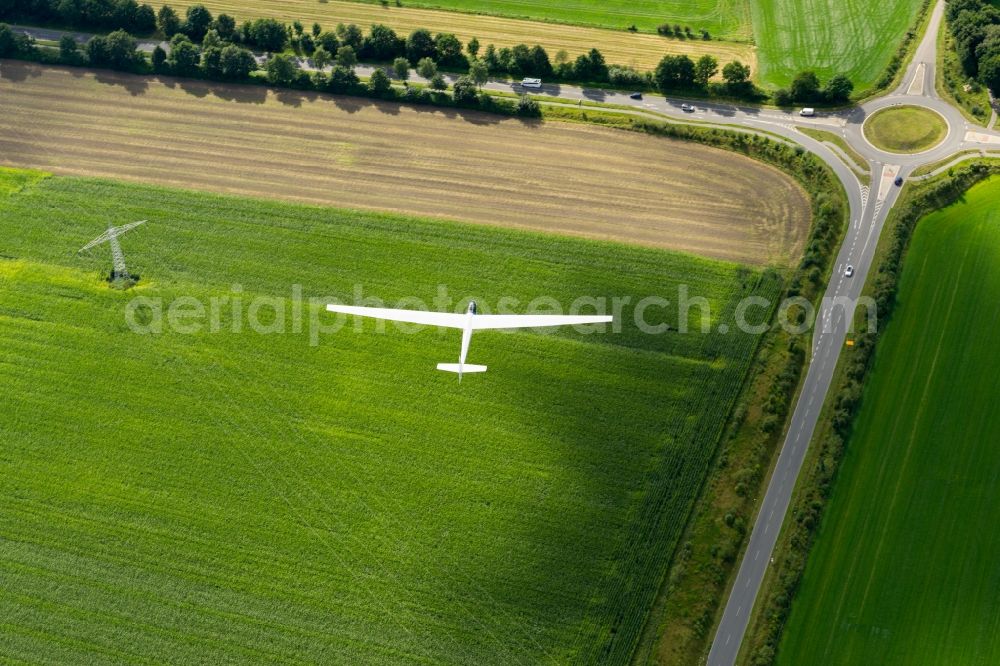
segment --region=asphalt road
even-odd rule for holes
[[[708,657],[708,666],[728,666],[735,664],[754,604],[773,554],[777,538],[791,502],[791,496],[847,337],[850,318],[845,308],[836,306],[834,299],[845,297],[851,302],[858,299],[870,271],[877,243],[887,214],[898,198],[900,189],[893,182],[897,175],[905,177],[918,166],[934,162],[967,148],[982,147],[990,142],[967,140],[968,125],[961,113],[939,98],[934,88],[937,38],[945,3],[940,0],[933,10],[931,21],[899,88],[889,95],[872,101],[850,112],[841,133],[851,146],[868,159],[873,168],[871,193],[851,191],[852,225],[839,255],[814,335],[812,360],[790,422],[788,431],[752,530]],[[876,110],[897,104],[913,104],[930,108],[942,114],[949,123],[949,134],[939,146],[919,155],[895,155],[882,152],[867,142],[862,133],[863,120]],[[855,277],[844,277],[844,267],[854,265]]]
[[[524,89],[517,83],[494,79],[483,85],[486,90],[542,95],[571,104],[586,101],[613,104],[685,121],[694,121],[773,133],[799,144],[819,155],[832,169],[845,187],[850,205],[850,227],[841,248],[813,332],[811,361],[784,441],[757,516],[708,657],[708,666],[728,666],[735,664],[752,609],[773,554],[776,541],[790,504],[792,494],[851,325],[850,317],[871,269],[878,240],[887,214],[900,194],[894,178],[906,178],[914,169],[970,149],[1000,149],[1000,133],[971,127],[959,111],[938,97],[935,89],[936,39],[944,11],[944,0],[937,0],[927,30],[898,88],[891,93],[847,110],[805,118],[792,111],[647,95],[636,101],[624,92],[547,83],[539,89]],[[889,154],[874,147],[863,136],[863,121],[877,110],[900,104],[912,104],[938,111],[948,123],[948,134],[941,144],[926,152],[914,155]],[[812,127],[836,133],[868,161],[872,175],[871,190],[863,186],[853,171],[830,147],[799,132],[797,127]],[[58,40],[65,32],[18,26],[20,30],[41,39]],[[376,67],[362,64],[355,68],[360,77],[370,76]],[[139,48],[150,52],[158,42],[142,41]],[[92,36],[84,33],[68,33],[82,43]],[[854,266],[854,276],[848,279],[843,273],[847,265]],[[685,102],[695,107],[694,112],[685,112],[681,107]],[[412,72],[410,81],[427,83]],[[456,76],[445,75],[452,83]]]

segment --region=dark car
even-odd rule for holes
[[[644,97],[643,96],[641,92],[635,92],[631,94],[630,93],[630,98],[636,100],[640,100]]]
[[[903,183],[903,178],[898,176],[897,176],[894,182],[896,186],[901,186]]]

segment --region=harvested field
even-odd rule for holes
[[[757,68],[754,48],[746,43],[673,39],[651,34],[577,26],[455,12],[403,7],[383,7],[379,5],[336,0],[320,3],[313,0],[210,0],[204,3],[213,13],[225,12],[240,21],[250,18],[267,17],[289,22],[300,20],[306,27],[317,21],[327,29],[335,27],[337,23],[355,23],[366,30],[372,23],[383,23],[404,36],[416,28],[426,28],[434,32],[452,32],[465,43],[475,35],[483,45],[512,46],[518,43],[541,44],[553,58],[559,50],[566,50],[571,58],[595,47],[600,49],[609,63],[635,66],[640,69],[652,70],[664,55],[670,53],[686,53],[695,58],[706,53],[714,55],[723,63],[736,59],[751,65],[755,73]],[[165,2],[152,2],[157,9]]]
[[[67,174],[111,177],[198,189],[357,208],[376,209],[631,242],[752,264],[787,262],[800,254],[809,226],[809,201],[800,187],[785,173],[736,154],[689,143],[576,124],[530,122],[477,113],[462,113],[351,98],[167,79],[158,80],[113,73],[47,67],[4,61],[0,75],[0,163]]]

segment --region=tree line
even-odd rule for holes
[[[736,60],[722,66],[711,54],[693,60],[687,55],[665,55],[653,72],[640,72],[628,66],[609,64],[596,47],[571,59],[563,49],[552,58],[541,45],[520,44],[510,47],[482,46],[476,37],[463,44],[454,34],[417,29],[404,38],[388,26],[374,23],[366,33],[356,24],[339,24],[331,31],[314,22],[309,30],[298,20],[288,25],[270,18],[250,19],[239,26],[233,17],[224,13],[214,16],[203,4],[190,5],[182,14],[167,4],[155,12],[150,5],[131,0],[0,0],[0,21],[9,18],[87,28],[111,29],[115,32],[87,45],[87,58],[93,65],[129,69],[138,61],[128,53],[129,38],[118,31],[139,34],[161,34],[171,42],[170,54],[158,48],[152,57],[155,71],[230,80],[245,79],[255,68],[249,48],[278,54],[290,49],[311,59],[316,68],[341,67],[329,76],[339,82],[350,80],[347,71],[359,62],[391,63],[400,80],[407,80],[410,67],[429,80],[433,89],[444,90],[447,86],[438,68],[466,73],[479,86],[491,75],[529,76],[546,79],[611,85],[622,88],[653,89],[666,93],[688,93],[763,101],[769,96],[752,83],[750,67]],[[813,71],[799,72],[789,88],[778,89],[772,97],[780,107],[800,103],[847,103],[854,88],[847,76],[836,75],[823,86]],[[276,85],[289,85],[300,76],[289,73],[289,60],[278,58],[268,79]],[[75,60],[72,53],[66,52],[67,61]],[[957,0],[967,4],[984,0]],[[211,32],[210,44],[203,44]]]
[[[946,17],[949,28],[954,38],[960,64],[966,75],[988,87],[994,96],[1000,96],[1000,10],[987,0],[951,0],[946,7]]]

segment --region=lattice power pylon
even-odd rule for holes
[[[130,275],[127,270],[123,252],[120,245],[119,237],[134,228],[147,222],[144,220],[117,227],[109,227],[106,232],[83,247],[78,251],[81,253],[97,245],[107,242],[111,249],[113,264],[112,281],[123,279],[130,279]]]

